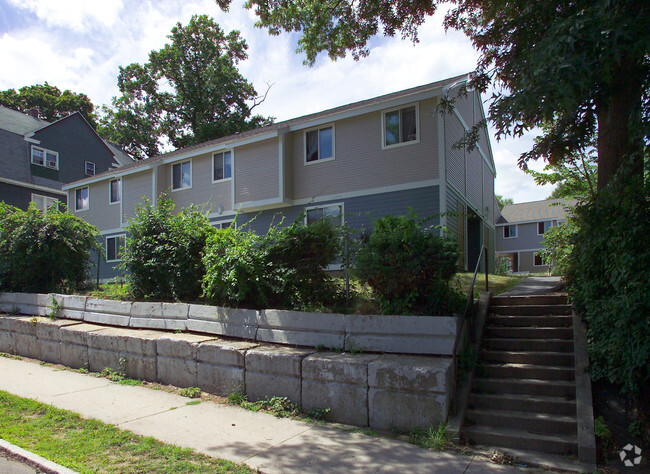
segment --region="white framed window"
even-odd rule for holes
[[[95,163],[87,161],[85,161],[85,174],[88,176],[94,176],[96,172]]]
[[[31,150],[31,163],[37,165],[57,170],[59,170],[58,153],[50,150],[32,145]]]
[[[121,202],[122,191],[121,182],[121,178],[116,178],[118,179],[113,179],[109,181],[109,204],[116,204]]]
[[[212,181],[214,182],[228,179],[232,178],[232,151],[223,151],[225,152],[214,153],[212,159],[213,157],[213,174]]]
[[[538,267],[542,266],[546,266],[543,261],[542,257],[537,254],[534,254],[533,263],[534,266]]]
[[[84,188],[79,188],[75,190],[75,211],[81,211],[89,209],[89,187],[82,187]]]
[[[337,203],[333,204],[329,204],[321,206],[310,206],[305,209],[305,224],[308,225],[320,219],[325,218],[329,220],[336,225],[340,226],[344,224],[343,203]]]
[[[36,207],[44,213],[49,207],[53,206],[58,208],[58,204],[59,200],[56,198],[51,197],[32,193],[31,196],[31,201],[35,203]]]
[[[333,160],[335,157],[335,132],[334,125],[331,125],[306,131],[304,135],[305,145],[305,164],[320,162],[327,160]]]
[[[503,226],[503,231],[504,239],[512,238],[516,238],[517,236],[517,225],[505,225],[507,226]]]
[[[418,103],[403,107],[389,110],[382,112],[382,148],[387,148],[404,144],[419,142],[419,110]]]
[[[553,221],[542,221],[537,223],[537,235],[542,235],[553,226]]]
[[[213,225],[213,226],[218,229],[224,229],[229,227],[233,224],[233,220],[226,220],[224,221],[215,222]]]
[[[175,191],[183,189],[188,189],[192,187],[192,179],[191,160],[173,164],[172,167],[172,191]]]
[[[122,252],[125,247],[126,239],[126,234],[121,234],[116,236],[106,237],[106,262],[114,262],[122,260],[121,255]]]

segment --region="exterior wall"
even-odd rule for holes
[[[145,170],[141,172],[128,175],[122,177],[122,208],[123,220],[125,223],[127,219],[134,217],[136,208],[138,205],[142,204],[144,198],[152,200],[152,170]],[[92,209],[92,200],[90,205]],[[108,193],[107,187],[105,192]],[[105,199],[108,199],[107,194]]]
[[[466,180],[467,184],[466,194],[468,201],[479,215],[483,215],[483,158],[475,147],[471,152],[466,152],[467,168],[467,176]]]
[[[534,257],[535,251],[530,252],[519,252],[519,259],[518,257],[519,265],[519,272],[542,273],[548,272],[549,268],[547,265],[541,266],[534,266]]]
[[[29,163],[29,143],[25,141],[23,136],[0,129],[0,176],[10,179],[21,181],[30,182]]]
[[[70,194],[70,200],[71,204],[70,209],[74,214],[86,220],[99,229],[113,229],[121,227],[120,216],[120,211],[121,207],[120,203],[113,204],[109,204],[109,180],[95,183],[89,184],[89,209],[84,211],[75,211],[75,194],[74,189]]]
[[[522,250],[541,249],[542,247],[542,243],[543,235],[537,235],[537,222],[530,222],[532,223],[517,224],[517,237],[505,239],[503,234],[504,230],[504,226],[497,226],[497,252],[505,252]]]
[[[44,196],[52,197],[57,199],[64,204],[66,204],[67,200],[66,196],[46,191],[33,189],[2,182],[0,182],[0,201],[3,201],[8,204],[19,208],[25,210],[27,209],[32,199],[32,194],[38,194]]]
[[[445,163],[447,180],[462,193],[466,193],[466,167],[465,152],[464,148],[458,149],[453,145],[458,142],[463,136],[464,130],[463,126],[459,119],[453,114],[447,114],[443,116],[445,132]]]
[[[305,131],[292,132],[293,146],[293,199],[310,199],[320,196],[416,182],[439,178],[437,123],[434,114],[435,100],[431,99],[419,102],[419,131],[420,141],[401,145],[382,150],[382,112],[380,111],[338,121],[334,124],[335,132],[335,156],[333,160],[305,164]]]
[[[235,197],[236,204],[280,198],[280,174],[279,139],[275,138],[258,143],[235,148],[234,155]]]

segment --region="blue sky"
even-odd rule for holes
[[[149,51],[163,47],[172,27],[178,22],[186,24],[193,14],[207,14],[215,18],[225,31],[239,29],[249,46],[249,59],[240,65],[240,70],[261,94],[272,83],[267,100],[255,111],[282,120],[420,85],[467,72],[474,68],[477,56],[470,43],[462,34],[454,31],[444,32],[441,12],[429,19],[419,30],[420,43],[416,45],[398,38],[378,38],[371,41],[371,56],[356,62],[349,57],[332,63],[324,54],[312,68],[302,65],[303,57],[295,53],[298,37],[294,34],[268,35],[266,31],[254,27],[255,17],[253,12],[243,9],[241,0],[234,1],[229,13],[221,12],[213,0],[105,0],[98,2],[79,0],[0,0],[0,81],[0,90],[47,82],[60,88],[86,93],[97,106],[108,103],[118,92],[116,82],[119,66],[146,62]],[[519,202],[545,199],[553,187],[539,187],[515,165],[519,154],[532,146],[532,136],[498,142],[491,136],[497,171],[496,192]],[[531,166],[538,170],[542,163]]]

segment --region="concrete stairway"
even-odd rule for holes
[[[490,304],[490,312],[484,330],[478,364],[476,368],[462,430],[463,437],[471,443],[494,447],[565,455],[578,453],[577,437],[575,367],[571,306],[566,303],[566,297],[561,295],[540,296],[524,296],[494,297]]]

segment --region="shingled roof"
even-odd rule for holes
[[[49,125],[49,122],[39,119],[27,114],[15,110],[0,106],[0,129],[1,129],[20,135],[24,135]]]
[[[565,220],[566,210],[575,206],[577,202],[576,200],[554,199],[538,201],[506,205],[501,212],[501,216],[496,224],[509,224],[548,220]]]

